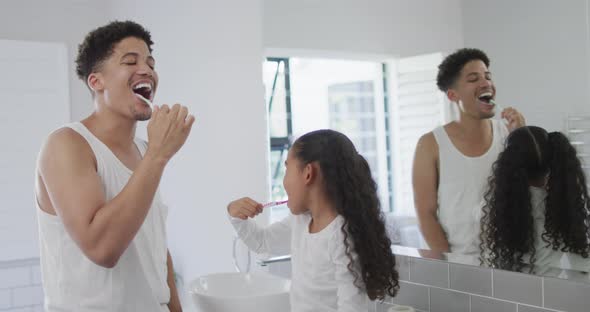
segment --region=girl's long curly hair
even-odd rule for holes
[[[306,164],[317,162],[323,177],[326,194],[344,220],[341,230],[344,235],[345,252],[349,259],[348,269],[355,278],[354,283],[358,288],[365,290],[371,300],[379,299],[383,300],[387,295],[394,297],[399,289],[398,275],[395,256],[391,249],[391,242],[386,233],[385,222],[377,192],[377,186],[371,175],[371,171],[367,162],[357,151],[351,141],[344,134],[331,130],[317,130],[301,136],[294,144],[292,149],[295,153],[296,158]]]
[[[485,194],[485,203],[481,222],[480,247],[482,263],[498,268],[521,271],[528,265],[533,271],[535,261],[536,249],[534,244],[536,234],[529,188],[532,181],[546,181],[545,216],[545,226],[541,239],[553,250],[578,254],[585,258],[589,258],[590,248],[590,203],[586,183],[586,179],[575,149],[564,135],[559,132],[548,133],[540,127],[528,126],[514,130],[507,139],[506,147],[493,166],[488,189]]]

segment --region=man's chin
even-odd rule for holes
[[[136,118],[134,118],[138,121],[146,121],[150,119],[151,117],[151,113],[149,114],[136,115]]]
[[[484,120],[491,119],[495,117],[495,114],[493,113],[489,114],[491,113],[480,114],[480,119]]]

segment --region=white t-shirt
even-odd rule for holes
[[[345,252],[344,235],[341,229],[344,219],[340,216],[336,217],[328,226],[318,233],[309,233],[309,225],[312,218],[308,213],[300,215],[290,215],[281,221],[264,228],[259,227],[252,219],[246,220],[229,217],[239,236],[250,249],[257,253],[266,253],[276,255],[282,255],[291,253],[292,277],[290,298],[292,312],[330,311],[349,312],[366,311],[368,304],[368,298],[365,292],[353,285],[354,277],[348,269],[349,259]],[[362,279],[358,280],[362,286]]]

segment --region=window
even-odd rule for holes
[[[271,195],[273,201],[283,200],[287,197],[282,185],[282,180],[285,173],[284,163],[291,143],[292,135],[291,104],[290,93],[289,59],[281,58],[268,58],[263,67],[264,80],[269,118],[270,150],[270,161]],[[279,219],[287,214],[288,211],[285,206],[274,208],[271,218],[275,220]]]
[[[433,56],[405,59],[387,63],[363,61],[305,58],[268,58],[264,65],[264,78],[269,115],[272,191],[273,200],[287,199],[281,183],[284,173],[284,161],[293,138],[313,130],[328,128],[342,132],[352,140],[360,154],[366,158],[372,170],[373,177],[377,183],[383,211],[406,215],[414,215],[413,200],[411,192],[411,164],[416,142],[420,135],[431,130],[443,121],[441,97],[434,82],[436,75],[436,67],[443,57],[438,54]],[[276,220],[289,213],[285,206],[272,209],[271,219]]]
[[[393,164],[393,191],[394,195],[395,214],[406,216],[415,216],[412,185],[412,163],[417,142],[420,136],[449,121],[452,115],[450,103],[446,102],[443,93],[439,91],[436,85],[436,78],[438,67],[443,58],[442,53],[431,54],[405,58],[397,60],[391,67],[391,90],[390,94],[393,101],[391,119],[391,135],[393,140],[394,151],[391,156]]]

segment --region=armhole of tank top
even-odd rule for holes
[[[66,126],[76,132],[80,136],[81,136],[84,141],[87,145],[93,155],[96,172],[100,174],[100,169],[102,165],[102,160],[99,156],[98,152],[96,149],[101,147],[94,146],[102,142],[96,142],[94,143],[90,140],[99,140],[93,137],[89,138],[88,136],[91,135],[90,131],[86,129],[81,129],[78,127],[84,127],[83,125],[77,126],[73,124]]]
[[[134,141],[143,159],[147,150],[147,142],[144,140],[139,138],[135,138]]]
[[[435,146],[437,153],[437,162],[440,162],[441,150],[441,146],[445,146],[446,144],[451,143],[452,145],[452,142],[445,131],[443,126],[436,128],[432,131],[435,140],[434,140],[436,145]]]
[[[440,140],[442,140],[440,130],[439,132],[439,128],[435,128],[432,132],[436,146],[437,153],[440,155]]]
[[[440,188],[441,176],[441,145],[440,141],[445,140],[443,135],[447,135],[444,132],[444,126],[440,126],[440,127],[435,128],[432,132],[434,138],[434,142],[436,150],[435,161],[435,166],[437,177],[437,189]]]

